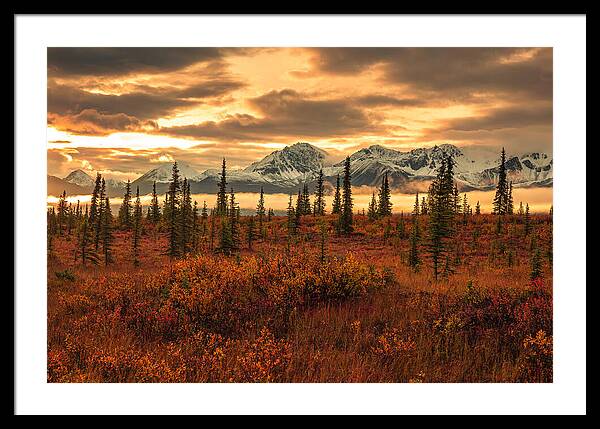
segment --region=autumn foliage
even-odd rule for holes
[[[412,222],[397,215],[375,220],[356,214],[353,234],[335,234],[336,216],[304,216],[290,245],[285,217],[272,217],[251,250],[247,247],[229,257],[210,250],[207,239],[201,239],[198,250],[180,259],[169,259],[167,235],[145,220],[140,238],[139,267],[131,265],[131,231],[115,231],[111,266],[81,265],[73,256],[78,244],[67,236],[55,238],[48,266],[48,382],[552,382],[552,309],[551,218],[541,215],[531,215],[536,237],[525,236],[523,220],[516,215],[507,220],[501,235],[496,232],[496,216],[487,215],[470,216],[467,224],[456,228],[456,238],[449,250],[452,269],[436,281],[427,258],[425,239],[417,241],[422,262],[417,273],[410,265]],[[532,245],[540,255],[542,276],[530,281]],[[400,234],[398,224],[404,220],[406,230]],[[427,225],[427,216],[420,215],[421,225]]]

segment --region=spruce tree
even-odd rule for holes
[[[338,173],[336,180],[336,187],[333,201],[332,206],[332,214],[339,214],[341,211],[341,203],[340,182],[340,178]]]
[[[102,178],[100,188],[98,195],[96,220],[94,224],[94,248],[96,252],[98,252],[102,233],[103,221],[105,206],[106,190],[106,186],[104,178]],[[98,178],[100,175],[98,173]]]
[[[447,252],[446,240],[452,235],[452,220],[455,208],[454,199],[453,172],[453,162],[451,157],[443,158],[436,177],[432,182],[429,188],[428,194],[430,198],[429,208],[428,249],[432,260],[435,280],[437,280],[440,272],[440,267]]]
[[[263,225],[263,220],[265,216],[265,212],[264,197],[263,187],[261,185],[260,194],[259,201],[258,201],[256,213],[258,218],[258,225],[259,231],[262,231]]]
[[[418,216],[420,211],[419,206],[419,195],[417,191],[415,201],[413,208],[413,212],[411,213],[415,216]]]
[[[296,221],[296,216],[294,208],[292,204],[292,197],[290,194],[289,199],[289,201],[287,211],[287,225],[288,237],[293,236],[296,234],[296,230],[297,226]]]
[[[340,211],[339,222],[340,232],[343,234],[349,234],[353,232],[353,206],[351,182],[350,163],[350,158],[346,157],[344,168],[343,190],[341,212]]]
[[[379,215],[383,217],[392,215],[391,191],[390,191],[387,172],[383,175],[381,187],[379,193],[378,209]]]
[[[378,215],[377,204],[376,199],[374,191],[372,194],[372,198],[369,204],[367,213],[368,219],[372,221],[377,219]]]
[[[303,185],[302,196],[302,214],[305,215],[309,215],[312,213],[310,200],[310,196],[308,188],[308,186],[305,182]]]
[[[66,191],[63,191],[59,198],[57,214],[58,234],[62,237],[63,230],[63,226],[66,222],[67,214],[67,210]]]
[[[181,189],[179,171],[177,164],[175,161],[172,168],[172,176],[169,184],[168,197],[168,210],[165,210],[165,219],[167,224],[169,245],[167,253],[172,259],[181,255],[181,235],[179,218],[181,205]]]
[[[422,215],[427,215],[428,213],[428,209],[425,197],[422,197],[422,199],[420,209]]]
[[[530,279],[535,280],[542,277],[542,261],[540,249],[536,246],[533,251],[531,259],[531,266]]]
[[[529,235],[531,231],[531,220],[528,202],[526,205],[524,217],[524,222],[525,226],[524,228],[525,236]]]
[[[461,209],[461,202],[457,185],[458,184],[454,183],[453,199],[454,205],[454,214],[457,215],[461,214],[462,210]]]
[[[481,202],[477,201],[475,209],[475,213],[476,215],[480,215],[481,213],[480,203]]]
[[[157,224],[160,222],[160,215],[161,215],[158,201],[158,197],[156,191],[156,181],[154,181],[153,184],[152,197],[150,209],[150,219],[152,223]]]
[[[232,249],[234,251],[238,250],[240,246],[239,222],[240,214],[240,210],[238,205],[235,200],[234,190],[231,188],[230,196],[229,213],[229,225],[231,237]]]
[[[99,217],[98,208],[98,203],[100,199],[101,180],[102,180],[100,173],[97,173],[94,188],[92,194],[90,203],[89,218],[89,225],[93,231],[93,235],[95,236],[95,232],[97,225],[97,218]]]
[[[228,207],[227,195],[226,166],[226,161],[223,157],[222,166],[222,170],[219,184],[218,188],[217,201],[216,213],[220,216],[226,216]]]
[[[325,213],[324,185],[323,172],[321,168],[320,170],[317,179],[316,187],[315,191],[314,214],[316,216],[323,216]]]
[[[512,193],[513,185],[512,181],[510,181],[508,189],[507,198],[507,206],[506,213],[510,215],[512,215],[514,211],[514,206]]]
[[[419,223],[418,216],[413,216],[411,236],[410,242],[409,261],[409,266],[416,272],[418,271],[420,263],[420,259],[418,251],[418,243],[420,234],[419,229]]]
[[[509,192],[507,180],[505,161],[506,161],[506,156],[504,148],[502,148],[500,166],[499,165],[498,181],[496,189],[496,193],[493,202],[493,214],[502,215],[507,214],[508,202],[508,192]]]
[[[462,210],[463,220],[463,224],[466,225],[467,223],[468,216],[470,212],[470,209],[467,198],[467,194],[465,193],[464,192],[463,199]]]

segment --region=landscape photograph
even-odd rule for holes
[[[553,47],[47,47],[47,198],[47,383],[553,383]]]

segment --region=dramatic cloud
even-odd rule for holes
[[[222,58],[224,52],[217,48],[151,48],[147,47],[125,48],[102,48],[48,48],[48,75],[53,76],[76,75],[107,76],[122,75],[131,73],[150,72],[164,72],[183,68],[199,62],[218,60]]]
[[[179,136],[212,139],[252,140],[261,141],[275,138],[300,139],[314,137],[332,137],[355,134],[367,134],[378,130],[377,117],[369,115],[353,105],[352,100],[336,99],[317,100],[305,98],[302,94],[290,89],[284,89],[279,91],[275,90],[248,100],[248,104],[261,116],[259,117],[248,114],[229,115],[221,121],[207,121],[195,125],[161,128],[159,132]]]
[[[404,150],[444,143],[475,147],[494,154],[503,146],[515,152],[552,151],[552,110],[553,48],[48,48],[48,172],[63,176],[76,167],[102,171],[110,177],[133,178],[160,163],[175,159],[189,164],[199,170],[218,167],[224,155],[232,167],[244,167],[273,151],[298,141],[308,141],[340,158],[358,149],[375,144]]]
[[[313,66],[320,71],[332,74],[354,74],[378,65],[382,67],[385,80],[392,83],[408,85],[419,91],[432,92],[444,98],[473,96],[473,94],[498,91],[503,94],[525,95],[537,98],[552,99],[552,49],[493,48],[319,48],[314,50]]]

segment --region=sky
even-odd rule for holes
[[[224,155],[230,168],[242,168],[276,150],[300,141],[309,142],[340,159],[362,148],[376,144],[403,151],[445,143],[467,148],[472,156],[496,156],[502,146],[509,154],[536,151],[552,153],[552,116],[553,48],[48,48],[47,129],[48,174],[63,177],[76,168],[119,180],[133,179],[162,163],[175,160],[186,163],[200,171],[218,167]]]

